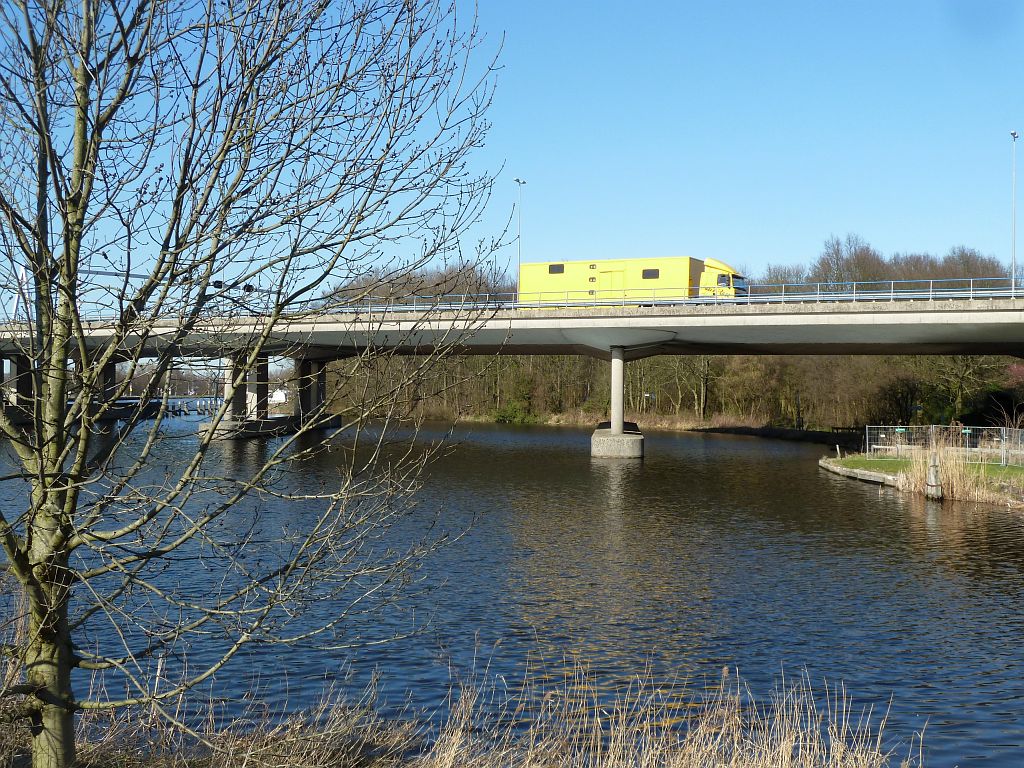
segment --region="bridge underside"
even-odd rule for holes
[[[911,347],[895,344],[870,344],[866,343],[828,344],[795,343],[791,344],[768,343],[760,344],[728,343],[697,343],[681,341],[672,341],[656,344],[641,344],[623,347],[626,362],[659,355],[697,356],[702,355],[906,355],[993,355],[1024,356],[1024,343],[976,343],[966,347],[962,344],[946,343],[915,344]],[[450,347],[453,353],[460,355],[584,355],[606,360],[611,360],[611,349],[578,344],[520,345],[455,345]],[[398,345],[389,349],[400,355],[426,355],[435,351],[435,347],[423,345],[418,346]],[[333,357],[340,351],[345,356],[357,355],[361,350],[351,347],[322,354]]]
[[[399,354],[427,354],[440,346],[465,355],[523,355],[578,354],[609,359],[612,347],[624,348],[626,361],[654,355],[748,354],[753,355],[843,355],[1024,354],[1024,300],[870,303],[846,306],[822,305],[619,307],[580,309],[504,311],[467,317],[465,313],[395,313],[384,316],[339,315],[282,323],[275,329],[274,344],[279,350],[301,348],[326,358],[355,354],[369,347],[392,350]],[[216,338],[192,337],[190,345],[199,353],[236,332],[253,331],[237,326],[224,328]]]

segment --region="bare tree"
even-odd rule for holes
[[[74,716],[79,711],[144,703],[157,708],[211,678],[252,644],[338,641],[346,617],[370,594],[388,595],[399,585],[423,547],[392,553],[381,542],[422,467],[423,452],[388,444],[386,424],[402,416],[395,396],[409,381],[377,381],[341,416],[351,458],[332,486],[296,492],[278,483],[283,469],[316,451],[321,439],[302,439],[329,416],[321,403],[308,404],[295,424],[298,434],[273,443],[260,467],[240,478],[211,460],[215,429],[178,441],[173,452],[159,435],[164,409],[151,421],[137,408],[112,427],[118,400],[143,361],[150,373],[142,400],[157,396],[168,371],[190,351],[207,355],[218,328],[232,328],[231,346],[216,354],[234,360],[215,425],[230,418],[229,404],[268,353],[301,358],[302,344],[283,349],[275,332],[299,314],[330,311],[334,303],[369,296],[418,268],[471,259],[459,247],[489,194],[491,177],[473,171],[468,156],[485,139],[490,62],[478,63],[479,35],[474,23],[440,0],[314,0],[207,3],[190,0],[10,0],[0,11],[0,144],[5,167],[0,182],[0,283],[10,287],[0,346],[15,376],[10,405],[0,413],[0,429],[14,452],[2,479],[8,499],[24,488],[24,504],[0,511],[0,535],[8,572],[19,583],[27,611],[23,633],[1,650],[22,673],[2,689],[5,717],[30,723],[34,766],[68,767],[75,761]],[[242,550],[260,546],[257,492],[262,499],[302,499],[315,513],[301,529],[275,531],[288,545],[245,560]],[[350,349],[334,371],[341,382],[356,378],[381,350]],[[217,573],[202,584],[164,577],[170,562],[198,562]],[[246,535],[228,535],[217,525],[232,507],[245,503],[255,518]],[[317,623],[294,624],[303,604],[328,599],[337,605]],[[71,683],[85,673],[101,674],[108,696],[89,699]],[[354,295],[323,298],[327,280],[360,286]],[[192,637],[207,646],[201,661],[180,662]],[[430,356],[402,369],[415,378],[429,366]],[[363,430],[371,414],[386,426]]]
[[[822,252],[806,274],[807,281],[832,286],[842,286],[847,283],[861,281],[873,281],[889,279],[890,271],[884,258],[860,237],[854,234],[848,234],[844,242],[834,236],[827,240]]]

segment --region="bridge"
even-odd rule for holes
[[[376,348],[415,356],[446,347],[465,355],[584,354],[611,361],[611,427],[595,432],[592,447],[594,456],[642,456],[643,435],[626,433],[623,403],[625,362],[654,355],[781,354],[995,354],[1020,355],[1024,350],[1024,296],[1005,283],[965,281],[920,281],[920,283],[848,284],[840,290],[790,286],[739,297],[715,297],[687,300],[622,296],[523,304],[508,296],[449,296],[397,301],[374,300],[355,306],[324,308],[312,306],[280,320],[270,330],[258,312],[210,318],[181,339],[174,319],[158,321],[145,336],[126,342],[144,355],[156,355],[173,343],[175,355],[183,357],[226,357],[232,359],[225,388],[235,421],[246,422],[247,382],[237,385],[238,358],[255,336],[270,331],[255,373],[256,420],[267,419],[267,355],[295,358],[299,384],[298,408],[313,408],[324,399],[326,363]],[[0,355],[10,359],[22,398],[32,396],[24,389],[23,324],[0,325]],[[113,323],[97,317],[86,324],[87,345],[98,349],[111,338]]]

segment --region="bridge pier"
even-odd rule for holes
[[[248,407],[247,381],[245,377],[241,377],[243,365],[240,355],[229,357],[229,363],[225,370],[224,389],[224,400],[229,404],[228,417],[232,422],[240,422],[246,419]]]
[[[103,401],[110,401],[114,399],[117,389],[116,366],[116,362],[109,362],[102,368],[100,379],[100,396]]]
[[[32,408],[35,387],[31,367],[31,361],[27,355],[15,354],[0,358],[0,390],[0,403],[4,407],[13,408],[12,417],[19,423],[24,421]],[[3,364],[5,360],[8,364],[10,372],[5,372]]]
[[[257,358],[255,369],[255,398],[254,411],[256,419],[261,420],[269,419],[269,359],[267,355],[262,355]]]
[[[297,394],[294,414],[290,416],[279,415],[271,416],[269,409],[269,361],[266,355],[259,356],[249,376],[243,376],[244,352],[230,358],[224,377],[224,397],[228,405],[228,412],[212,435],[219,439],[242,438],[263,438],[295,433],[309,416],[322,408],[326,401],[327,362],[323,360],[299,359],[295,361]],[[318,428],[332,427],[332,420],[318,420]]]
[[[34,381],[31,368],[31,361],[27,355],[16,355],[10,358],[11,374],[14,384],[14,405],[26,409],[30,408],[34,399]]]
[[[327,365],[326,361],[320,360],[301,359],[296,362],[298,395],[296,399],[296,416],[300,417],[313,412],[322,407],[326,401],[326,377]]]
[[[624,359],[625,349],[620,346],[611,348],[610,421],[607,428],[600,424],[592,435],[591,444],[591,453],[593,457],[604,458],[642,458],[644,454],[644,437],[633,424],[628,431],[624,419]]]
[[[212,436],[217,439],[260,437],[269,437],[287,432],[291,427],[290,418],[269,418],[269,363],[266,355],[258,357],[254,369],[247,375],[243,375],[245,351],[229,358],[224,374],[223,397],[228,406],[227,414],[218,425]],[[250,392],[249,376],[254,377],[253,388],[254,392]],[[203,429],[210,429],[212,425],[206,425]]]

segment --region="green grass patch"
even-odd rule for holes
[[[905,458],[891,459],[882,459],[872,458],[862,455],[852,455],[833,461],[846,468],[871,471],[894,475],[907,470],[910,466],[910,459]],[[980,466],[987,481],[996,484],[1007,484],[1017,486],[1024,486],[1024,467],[1012,466],[1003,466],[995,464],[969,465],[970,466]]]
[[[875,459],[860,455],[855,455],[836,460],[837,464],[845,468],[878,472],[894,475],[909,468],[910,460],[905,458],[893,459]]]
[[[1019,486],[1024,485],[1024,467],[1012,466],[988,465],[984,465],[984,470],[988,479],[998,483],[1006,483]]]

